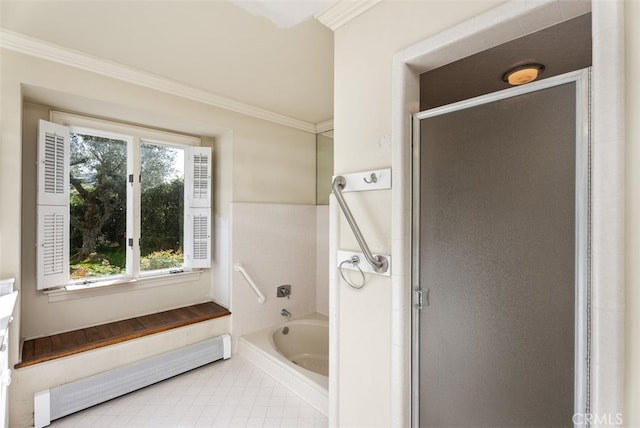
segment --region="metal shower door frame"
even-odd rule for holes
[[[575,83],[576,91],[576,149],[575,202],[576,223],[575,239],[575,307],[574,372],[574,415],[584,415],[589,413],[590,298],[591,238],[591,201],[590,169],[591,161],[590,150],[591,142],[590,83],[591,67],[523,85],[412,114],[412,152],[411,169],[412,217],[411,238],[412,242],[411,271],[412,330],[411,373],[412,426],[419,428],[420,387],[419,381],[420,367],[419,355],[420,335],[419,327],[420,311],[428,297],[423,293],[420,282],[419,250],[420,246],[420,128],[421,120],[550,88],[569,83]],[[585,417],[574,419],[574,427],[586,427]]]

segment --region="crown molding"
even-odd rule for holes
[[[334,124],[333,119],[317,123],[316,126],[316,133],[321,133],[335,129],[334,128]]]
[[[324,25],[334,31],[381,2],[383,0],[360,0],[356,1],[352,0],[339,0],[334,2],[313,16]]]
[[[317,125],[312,123],[289,117],[224,97],[202,89],[184,84],[152,73],[146,72],[111,61],[74,50],[66,48],[15,32],[0,28],[0,48],[6,49],[80,69],[184,98],[205,104],[311,133],[317,133]]]

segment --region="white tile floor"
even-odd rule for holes
[[[242,427],[328,427],[327,418],[261,370],[239,355],[234,355],[231,359],[217,362],[83,411],[52,422],[51,428],[93,428],[104,427],[115,428]]]

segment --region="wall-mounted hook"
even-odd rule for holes
[[[371,184],[372,183],[376,183],[378,180],[376,173],[371,173],[370,178],[368,181],[367,178],[363,178],[363,180],[367,183]]]
[[[341,191],[344,193],[349,192],[391,189],[391,168],[386,169],[376,170],[370,170],[358,172],[335,176],[334,179],[338,179]]]

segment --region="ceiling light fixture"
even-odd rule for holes
[[[512,85],[520,85],[528,83],[537,79],[540,74],[544,71],[545,67],[544,65],[536,63],[531,63],[514,67],[509,70],[502,75],[502,80]]]

